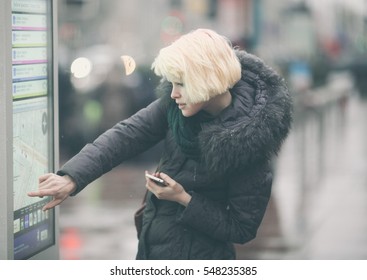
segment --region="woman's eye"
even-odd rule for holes
[[[184,86],[183,83],[176,83],[177,86],[183,87]]]

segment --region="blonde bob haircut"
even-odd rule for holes
[[[241,65],[229,40],[212,30],[206,29],[198,29],[182,36],[167,47],[161,49],[158,55],[153,62],[152,67],[156,75],[166,79],[170,82],[183,84],[186,94],[186,103],[197,103],[207,101],[213,97],[224,93],[240,80],[241,76]]]

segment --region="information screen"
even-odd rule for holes
[[[12,85],[13,107],[13,141],[14,179],[14,259],[27,259],[54,244],[55,240],[54,209],[45,212],[41,209],[51,198],[32,198],[27,196],[27,192],[38,189],[38,176],[54,171],[53,149],[54,143],[52,122],[53,124],[53,75],[52,71],[53,67],[52,13],[51,1],[43,0],[12,0]]]

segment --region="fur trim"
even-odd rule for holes
[[[284,80],[273,70],[264,64],[262,60],[255,56],[242,51],[236,51],[242,66],[242,78],[234,87],[231,92],[239,97],[248,95],[250,90],[252,93],[253,103],[251,108],[244,108],[244,114],[234,122],[217,123],[209,126],[202,130],[199,136],[200,145],[205,164],[211,172],[221,173],[229,170],[251,165],[266,160],[270,159],[277,154],[290,129],[292,120],[292,103],[290,95]]]
[[[225,114],[221,114],[219,118],[211,124],[205,126],[199,134],[199,142],[203,160],[209,171],[214,173],[221,174],[230,170],[253,165],[270,159],[277,154],[289,132],[292,120],[292,100],[285,82],[274,70],[269,67],[259,58],[244,51],[236,51],[242,66],[242,79],[230,90],[235,100],[238,110],[227,110]],[[156,91],[157,95],[161,97],[162,101],[166,104],[171,101],[170,94],[172,87],[169,82],[162,80]]]

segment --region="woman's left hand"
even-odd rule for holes
[[[158,199],[173,201],[177,202],[186,207],[191,199],[191,195],[188,194],[181,185],[166,174],[162,172],[157,173],[151,174],[164,180],[168,184],[165,186],[161,186],[156,183],[152,180],[146,177],[146,188],[152,192]]]

